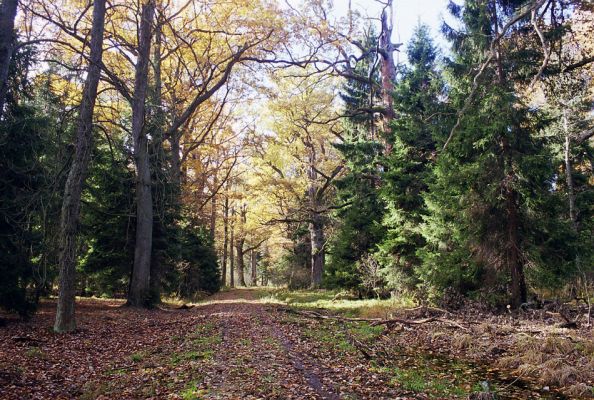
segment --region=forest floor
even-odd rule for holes
[[[122,300],[80,299],[77,308],[78,329],[74,334],[56,335],[51,330],[55,309],[54,301],[44,301],[35,317],[27,322],[11,321],[0,329],[0,399],[140,399],[380,399],[477,398],[487,382],[500,399],[554,398],[590,398],[593,394],[594,348],[591,329],[571,330],[551,327],[550,322],[527,315],[523,318],[456,315],[429,309],[399,310],[368,302],[334,300],[333,295],[263,289],[238,289],[219,293],[188,309],[165,307],[154,310],[139,310],[122,307]],[[346,318],[377,316],[403,319],[405,323],[375,324],[371,321],[351,321]],[[427,321],[418,324],[405,321]]]

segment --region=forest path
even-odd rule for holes
[[[55,335],[51,329],[56,307],[54,300],[43,301],[34,317],[28,321],[13,321],[0,330],[0,399],[37,399],[262,399],[363,399],[398,398],[388,375],[378,371],[341,337],[326,328],[332,323],[300,318],[286,312],[287,306],[269,297],[270,291],[263,289],[236,289],[219,293],[188,309],[164,308],[147,310],[122,307],[124,300],[77,299],[77,330],[71,334]]]
[[[207,398],[220,399],[253,398],[304,399],[381,398],[383,389],[378,392],[373,383],[378,377],[370,371],[368,376],[359,372],[356,377],[344,372],[349,370],[349,363],[335,355],[327,358],[323,356],[322,347],[316,338],[304,333],[300,321],[291,318],[276,305],[260,300],[263,291],[251,289],[236,289],[214,295],[206,304],[197,307],[196,311],[208,317],[210,328],[219,339],[213,341],[216,348],[213,360],[213,367],[206,371],[203,381],[197,386],[204,388],[203,396]],[[394,398],[394,393],[385,393],[387,398]],[[360,370],[361,364],[350,366]],[[360,382],[369,382],[368,388]]]
[[[77,299],[77,331],[71,334],[57,335],[50,330],[55,314],[55,300],[44,301],[36,315],[29,321],[12,322],[0,330],[0,399],[184,399],[391,399],[466,398],[485,377],[485,371],[448,357],[438,356],[421,349],[412,336],[422,334],[415,330],[385,331],[382,326],[333,320],[319,320],[293,312],[288,300],[272,290],[247,288],[221,292],[190,308],[163,308],[146,310],[122,307],[124,300]],[[542,396],[520,388],[515,394],[500,397],[511,399],[538,398]],[[424,326],[430,338],[435,327]]]

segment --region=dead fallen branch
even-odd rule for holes
[[[16,342],[23,343],[43,343],[43,341],[38,339],[33,338],[24,336],[13,336],[11,339]]]
[[[420,311],[424,313],[429,312],[437,313],[441,313],[449,315],[453,315],[455,314],[447,310],[440,308],[423,305],[420,306],[412,308],[401,309],[400,311],[405,312],[411,312]]]
[[[396,324],[407,325],[419,325],[432,322],[440,322],[446,325],[457,328],[462,330],[469,331],[469,329],[454,321],[438,317],[432,317],[421,319],[413,320],[401,318],[392,318],[388,319],[374,318],[352,318],[333,315],[327,315],[312,311],[302,311],[289,308],[283,308],[284,311],[312,318],[326,320],[334,320],[352,322],[369,322],[372,326],[385,325],[389,327]]]
[[[431,322],[440,322],[446,325],[457,328],[462,330],[469,331],[469,328],[467,328],[457,322],[450,320],[442,318],[436,317],[430,317],[422,319],[415,320],[411,320],[400,318],[393,318],[389,319],[381,320],[371,323],[372,326],[383,325],[392,325],[396,324],[409,325],[419,325]]]
[[[578,323],[581,316],[580,314],[577,319],[573,320],[572,320],[564,313],[562,309],[561,309],[557,312],[546,311],[546,314],[552,316],[559,317],[565,321],[557,326],[560,328],[573,329],[577,329],[578,327]]]

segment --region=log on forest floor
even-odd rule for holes
[[[396,324],[407,325],[418,325],[433,322],[440,322],[449,326],[457,328],[462,330],[469,331],[469,328],[465,327],[459,323],[454,321],[438,317],[431,317],[420,319],[390,318],[389,319],[373,318],[344,317],[336,315],[328,315],[313,311],[302,311],[289,308],[281,308],[283,311],[296,314],[310,318],[330,320],[330,319],[335,320],[349,322],[365,322],[369,323],[373,326],[384,325],[390,327]]]

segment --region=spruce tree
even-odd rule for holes
[[[337,209],[334,216],[337,221],[337,227],[329,247],[329,262],[327,267],[325,281],[328,286],[356,289],[361,289],[361,272],[357,264],[368,253],[374,253],[376,245],[384,235],[384,229],[381,224],[381,220],[384,208],[377,191],[379,180],[378,158],[383,147],[379,142],[379,134],[372,111],[375,104],[381,102],[376,89],[379,75],[374,69],[374,50],[377,46],[377,39],[371,29],[364,43],[365,48],[370,49],[369,54],[356,65],[355,74],[366,79],[348,79],[340,96],[344,102],[344,112],[347,117],[344,123],[345,130],[343,135],[344,141],[335,145],[344,158],[347,169],[346,175],[335,182],[337,189]]]
[[[551,159],[544,142],[537,134],[542,125],[540,115],[526,105],[518,92],[518,87],[526,86],[532,74],[527,74],[526,42],[516,33],[531,21],[529,15],[519,20],[508,35],[495,43],[493,60],[487,64],[474,90],[472,80],[500,29],[525,2],[521,1],[484,1],[468,0],[462,8],[451,2],[449,9],[463,27],[455,30],[445,26],[444,32],[452,43],[452,57],[447,64],[450,102],[459,112],[459,123],[447,148],[439,154],[433,180],[425,197],[429,211],[423,233],[428,244],[422,253],[424,278],[442,288],[450,286],[464,292],[486,285],[496,288],[503,284],[507,287],[511,306],[518,307],[527,300],[526,268],[532,265],[562,263],[563,253],[549,251],[558,244],[553,238],[563,227],[549,223],[556,200],[551,194],[553,171]],[[544,257],[545,253],[556,256],[550,258]]]
[[[83,204],[81,212],[83,247],[86,251],[80,262],[83,283],[82,292],[100,296],[112,296],[125,293],[128,287],[134,248],[134,232],[135,226],[133,216],[134,192],[130,190],[134,182],[134,174],[130,167],[130,160],[123,138],[123,133],[112,132],[108,141],[100,135],[97,139],[86,187],[82,197]]]
[[[397,118],[393,122],[391,139],[393,151],[385,157],[386,171],[383,176],[381,192],[381,196],[387,208],[383,223],[387,230],[386,236],[379,247],[383,268],[391,286],[412,289],[418,281],[416,277],[421,261],[417,255],[417,250],[425,245],[425,241],[420,231],[420,226],[427,212],[423,197],[427,190],[433,164],[436,157],[437,142],[442,140],[446,119],[445,106],[441,100],[444,94],[444,86],[436,65],[438,54],[430,36],[428,26],[418,25],[407,48],[408,66],[401,66],[402,75],[395,88],[394,105]]]

